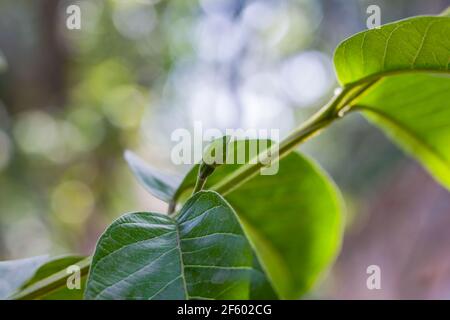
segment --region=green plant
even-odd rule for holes
[[[343,206],[339,190],[318,166],[294,149],[300,144],[334,122],[355,111],[361,112],[409,153],[420,161],[442,185],[450,189],[450,76],[450,14],[414,17],[359,33],[342,42],[336,50],[334,58],[335,68],[342,90],[314,116],[282,141],[250,155],[246,164],[221,165],[210,152],[202,163],[194,166],[181,182],[158,172],[128,152],[126,157],[133,171],[152,194],[170,204],[168,215],[146,212],[127,214],[114,221],[100,238],[93,258],[65,257],[52,260],[42,257],[0,263],[0,275],[9,285],[0,291],[0,297],[23,299],[83,298],[83,290],[67,290],[65,267],[77,262],[86,289],[84,297],[90,299],[266,299],[274,298],[295,299],[308,291],[336,255],[341,239]],[[279,173],[272,176],[257,175],[265,161],[252,162],[248,160],[258,156],[268,157],[277,154],[271,161],[279,161]],[[225,152],[245,149],[249,155],[248,141],[236,141],[227,145]]]

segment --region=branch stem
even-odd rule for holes
[[[348,108],[349,104],[380,80],[376,79],[367,83],[357,84],[343,88],[341,92],[335,96],[332,100],[322,108],[308,120],[302,124],[278,144],[274,144],[266,153],[268,157],[276,156],[271,159],[260,158],[261,155],[257,155],[254,160],[244,165],[224,179],[210,188],[224,195],[231,192],[244,183],[256,175],[260,169],[264,167],[266,163],[270,164],[281,159],[288,154],[299,145],[314,136],[318,134],[326,127],[337,119],[344,117],[347,112],[352,111]]]
[[[215,168],[214,166],[209,165],[204,162],[202,162],[199,167],[199,170],[195,186],[192,194],[194,194],[203,189],[206,183],[208,177],[214,172]]]

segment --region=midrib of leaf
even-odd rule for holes
[[[151,241],[155,240],[155,238],[167,236],[169,234],[175,232],[176,236],[176,247],[168,250],[163,253],[157,257],[152,261],[150,265],[156,261],[170,252],[174,250],[178,251],[180,262],[180,275],[176,277],[167,283],[159,289],[150,297],[147,299],[150,299],[164,291],[172,283],[177,280],[181,277],[183,281],[184,295],[185,299],[191,299],[188,292],[186,282],[184,270],[183,254],[181,248],[180,239],[179,224],[177,219],[165,215],[153,213],[154,215],[158,215],[172,223],[176,230],[172,231],[165,232],[157,236],[135,242],[122,247],[118,250],[123,250],[125,248],[144,242]],[[148,267],[149,265],[145,265],[144,267],[133,272],[126,277],[131,277],[143,269]],[[143,224],[141,223],[123,223],[123,224],[116,226],[116,228],[131,224]],[[110,255],[115,252],[118,252],[116,251],[111,252],[100,259],[97,264]],[[98,296],[110,288],[111,287],[107,287],[95,295]],[[124,279],[121,279],[120,281],[124,281]],[[115,286],[118,282],[117,282],[114,284]],[[192,205],[196,204],[194,202]],[[144,225],[147,227],[149,225]]]
[[[450,69],[443,70],[445,69],[435,69],[429,68],[431,69],[420,68],[422,69],[402,69],[385,71],[381,71],[377,73],[374,73],[369,76],[365,77],[353,82],[346,84],[343,88],[352,88],[369,82],[374,81],[380,80],[389,76],[393,76],[397,75],[406,74],[450,74]]]
[[[221,205],[213,206],[204,211],[200,214],[192,218],[185,220],[179,220],[191,210],[201,198],[200,197],[194,202],[192,202],[190,206],[181,210],[174,220],[176,225],[177,231],[177,244],[179,249],[180,255],[181,268],[184,279],[184,285],[186,297],[188,299],[211,300],[211,298],[204,297],[200,296],[191,296],[187,288],[184,272],[184,268],[206,268],[230,270],[251,270],[260,273],[260,271],[252,267],[248,266],[218,266],[197,264],[193,265],[188,265],[184,264],[183,259],[183,255],[184,253],[181,247],[181,241],[186,241],[218,235],[223,236],[227,235],[228,236],[244,237],[244,234],[237,234],[229,232],[216,232],[205,234],[200,237],[190,238],[182,238],[179,230],[179,226],[183,224],[191,222],[198,219],[203,219],[205,215],[207,215],[219,208],[223,206]],[[240,225],[243,227],[242,220],[238,216],[232,207],[230,207],[231,213]],[[219,297],[225,292],[233,288],[229,287],[220,292],[216,295],[212,299]],[[224,202],[227,202],[223,198],[219,195]]]
[[[218,193],[211,199],[211,191],[205,194],[201,195],[181,209],[177,217],[173,218],[163,214],[149,213],[154,217],[164,217],[161,223],[167,227],[157,237],[172,233],[170,246],[159,249],[158,256],[153,256],[151,260],[142,261],[138,266],[138,270],[128,270],[126,276],[104,284],[98,283],[102,286],[88,293],[87,298],[98,299],[113,297],[115,288],[121,282],[133,277],[133,282],[147,272],[147,268],[170,251],[173,258],[173,263],[177,265],[170,277],[158,282],[157,287],[153,286],[154,290],[149,291],[145,296],[139,298],[151,299],[160,294],[174,282],[178,279],[177,296],[183,299],[214,299],[230,290],[234,290],[235,286],[243,284],[229,285],[213,297],[210,292],[203,294],[195,288],[196,282],[189,278],[190,272],[198,273],[195,269],[228,270],[233,273],[237,270],[248,270],[255,274],[261,274],[260,270],[252,266],[252,262],[239,259],[243,264],[237,263],[230,264],[226,261],[214,260],[204,264],[200,254],[193,260],[186,261],[187,255],[204,247],[199,244],[192,246],[189,240],[209,238],[215,243],[228,241],[225,236],[241,237],[247,241],[240,226],[238,231],[234,229],[239,220],[233,210]],[[230,228],[220,229],[210,229],[202,222],[210,215],[222,214],[222,210],[226,210],[225,214],[232,215],[226,224],[231,222]],[[100,270],[92,268],[89,282],[96,286],[96,282],[101,282]],[[112,248],[103,252],[94,263],[95,267],[101,266],[97,263],[117,250]],[[208,199],[213,202],[199,211],[195,208],[202,205],[197,202],[205,200],[203,204],[207,203]],[[111,241],[111,234],[108,233],[102,237],[106,241]],[[198,227],[199,234],[191,234],[192,228]],[[141,238],[138,242],[149,241],[155,237],[146,240]],[[121,226],[128,223],[124,222],[116,225]],[[202,279],[207,283],[210,279]],[[152,271],[153,277],[157,274]],[[136,245],[136,241],[131,244]],[[245,246],[249,246],[248,242]]]
[[[184,268],[183,256],[182,252],[181,247],[180,235],[178,221],[175,219],[171,219],[174,220],[174,221],[176,229],[177,249],[178,248],[179,255],[181,267],[180,266],[181,271],[181,275],[183,282],[185,297],[186,299],[190,299],[189,294],[187,288],[185,273]]]

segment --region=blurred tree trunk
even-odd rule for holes
[[[42,0],[24,3],[25,10],[19,6],[14,15],[8,16],[2,21],[7,29],[0,33],[0,47],[5,55],[8,62],[8,71],[5,75],[5,83],[0,94],[2,100],[5,104],[9,113],[13,114],[25,109],[33,109],[46,108],[50,106],[63,107],[66,96],[66,79],[67,55],[61,34],[62,28],[66,28],[64,21],[60,19],[60,14],[63,13],[59,0]]]
[[[66,71],[67,53],[62,42],[61,33],[61,29],[65,27],[64,19],[60,19],[59,13],[66,11],[61,11],[59,0],[41,0],[41,17],[39,20],[41,23],[40,27],[41,37],[40,47],[41,53],[40,74],[44,79],[44,91],[50,103],[57,106],[63,106],[66,98]]]

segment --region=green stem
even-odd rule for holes
[[[206,184],[207,178],[201,178],[199,177],[196,182],[192,195],[200,191],[204,188],[205,184]]]
[[[203,189],[206,183],[208,177],[214,172],[215,168],[216,167],[214,167],[203,162],[202,162],[199,168],[198,176],[196,182],[192,195]]]
[[[229,193],[253,177],[258,174],[259,170],[265,166],[264,164],[271,163],[278,161],[288,154],[300,144],[319,133],[326,127],[336,120],[343,117],[347,113],[346,107],[354,100],[375,84],[378,79],[365,84],[346,87],[327,104],[308,120],[296,129],[278,144],[274,144],[261,158],[261,154],[257,155],[253,160],[238,169],[221,181],[210,188],[224,195]],[[275,155],[271,160],[266,157],[271,157]]]

